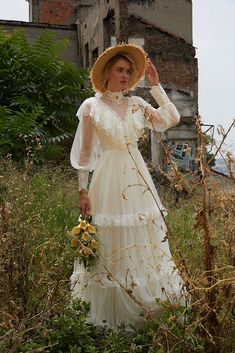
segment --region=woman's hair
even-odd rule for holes
[[[104,88],[107,88],[108,79],[108,75],[112,68],[118,60],[122,59],[126,60],[130,63],[131,69],[131,73],[130,82],[131,84],[133,74],[136,70],[134,61],[131,56],[125,53],[120,53],[111,58],[106,64],[103,71],[102,80],[103,81],[102,84]]]

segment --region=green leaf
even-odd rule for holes
[[[4,30],[0,30],[0,83],[1,87],[0,94],[0,133],[1,145],[4,145],[3,155],[9,153],[18,158],[24,158],[25,154],[25,149],[30,145],[35,152],[34,157],[38,152],[37,141],[39,137],[44,146],[54,144],[60,145],[63,141],[70,139],[75,131],[77,124],[77,120],[75,116],[77,110],[80,102],[92,93],[87,89],[81,89],[81,85],[88,76],[88,71],[84,69],[78,69],[75,65],[61,59],[61,55],[66,47],[69,45],[69,39],[58,40],[55,33],[49,30],[44,30],[33,44],[29,42],[23,30],[16,30],[10,34]]]

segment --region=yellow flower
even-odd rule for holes
[[[93,249],[97,249],[99,247],[99,243],[95,240],[93,239],[91,242],[91,248]]]
[[[89,224],[87,228],[88,232],[92,234],[95,234],[96,232],[96,228],[93,226]]]
[[[80,234],[81,230],[80,225],[78,226],[73,227],[71,232],[72,232],[73,235],[77,235]]]
[[[84,232],[81,238],[82,240],[87,241],[91,240],[92,238],[87,231],[85,232]]]
[[[78,239],[77,238],[73,238],[71,241],[71,245],[74,249],[75,248],[78,246]]]
[[[81,220],[79,224],[79,227],[84,230],[87,228],[87,224],[86,220]]]

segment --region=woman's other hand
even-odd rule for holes
[[[148,65],[146,69],[145,76],[146,80],[148,81],[151,86],[157,86],[159,83],[159,78],[158,73],[154,65],[150,59],[148,59]]]
[[[88,192],[84,189],[83,189],[79,191],[80,197],[80,214],[84,217],[88,217],[90,214],[90,201],[88,196]]]

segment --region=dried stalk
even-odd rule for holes
[[[213,259],[213,255],[211,241],[210,226],[209,222],[210,200],[210,194],[208,183],[209,173],[209,169],[208,164],[206,160],[205,141],[205,135],[202,133],[201,128],[200,119],[196,119],[196,124],[199,140],[199,149],[198,156],[199,164],[201,175],[201,185],[203,190],[202,201],[202,206],[200,210],[201,224],[199,224],[203,227],[204,237],[204,254],[203,258],[205,271],[204,274],[204,281],[206,285],[205,298],[207,306],[204,310],[207,317],[204,321],[209,336],[213,337],[213,341],[210,341],[208,348],[210,352],[219,352],[219,342],[217,338],[217,334],[219,327],[218,319],[214,310],[216,298],[215,296],[216,294],[214,285],[215,281]],[[210,291],[206,289],[211,288]],[[212,343],[211,342],[216,342],[216,344]]]
[[[211,161],[215,158],[221,149],[222,146],[224,142],[229,134],[231,130],[235,125],[235,118],[229,127],[226,133],[224,134],[223,132],[223,137],[221,141],[214,154],[208,162],[208,166],[209,165]]]

